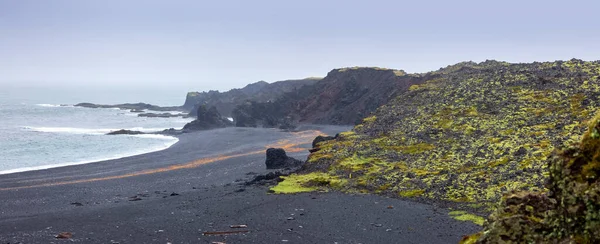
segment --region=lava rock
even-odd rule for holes
[[[266,159],[265,163],[267,169],[278,169],[295,167],[302,166],[303,162],[287,156],[285,150],[281,148],[270,148],[266,150]]]
[[[183,129],[184,131],[188,131],[205,130],[217,128],[222,128],[233,125],[233,123],[227,119],[222,117],[218,111],[215,106],[208,108],[205,106],[199,106],[197,113],[197,119],[185,125]]]
[[[109,135],[131,135],[146,134],[144,133],[139,131],[135,131],[122,129],[122,130],[113,131],[106,134]]]

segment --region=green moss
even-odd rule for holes
[[[457,220],[463,221],[467,221],[472,222],[478,225],[483,225],[485,221],[486,220],[482,217],[472,214],[468,213],[464,211],[453,211],[449,212],[449,214],[451,217]]]
[[[408,190],[399,192],[399,196],[404,197],[414,197],[421,196],[425,191],[421,189],[416,189],[414,190]]]
[[[372,123],[376,121],[377,117],[375,116],[371,116],[363,119],[363,123]]]
[[[435,146],[431,144],[424,143],[420,143],[418,144],[411,145],[405,146],[396,146],[392,148],[395,150],[404,153],[411,154],[415,154],[422,153],[426,152],[435,148]]]
[[[324,173],[311,173],[309,174],[293,174],[286,177],[282,177],[283,181],[277,185],[271,188],[273,192],[278,194],[282,193],[287,194],[293,193],[310,192],[320,190],[326,190],[326,187],[341,187],[345,181],[336,177],[333,177]]]

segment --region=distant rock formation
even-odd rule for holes
[[[200,106],[197,110],[197,119],[187,124],[183,127],[183,131],[188,131],[205,130],[217,128],[222,128],[233,125],[232,122],[225,118],[223,118],[214,106],[209,108],[205,106]]]
[[[190,111],[190,116],[196,116],[197,109],[201,104],[210,107],[215,106],[221,115],[227,117],[231,117],[232,112],[236,106],[243,104],[248,101],[261,102],[266,102],[274,100],[283,94],[289,92],[299,89],[304,86],[311,85],[321,79],[319,78],[306,78],[308,79],[277,81],[279,82],[269,83],[262,81],[250,84],[242,88],[230,90],[226,92],[211,91],[205,92],[188,92],[183,108]]]
[[[124,110],[129,110],[132,112],[137,112],[146,110],[157,111],[185,111],[179,106],[175,106],[163,107],[150,104],[142,103],[130,103],[111,105],[105,105],[89,103],[80,103],[73,106],[79,107],[92,108],[118,108]]]
[[[121,129],[122,130],[113,131],[106,134],[108,135],[132,135],[145,134],[144,132],[129,130]]]
[[[137,115],[139,116],[137,117],[144,117],[163,118],[182,117],[186,117],[189,115],[180,113],[181,114],[163,113],[141,113]]]
[[[287,156],[285,150],[281,148],[270,148],[266,150],[266,159],[265,163],[267,169],[281,169],[288,168],[297,167],[301,166],[304,162],[295,159],[291,157]]]

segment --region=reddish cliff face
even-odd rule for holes
[[[431,76],[407,75],[404,71],[378,68],[343,68],[331,70],[326,77],[312,85],[306,86],[284,94],[278,97],[275,101],[262,103],[258,102],[244,104],[235,108],[233,112],[233,116],[237,126],[255,126],[266,125],[272,127],[293,122],[316,124],[352,125],[358,122],[402,92],[408,90],[411,85],[420,84]]]
[[[292,115],[296,117],[299,122],[304,123],[329,124],[351,125],[361,121],[365,117],[380,106],[386,103],[400,92],[408,89],[411,85],[421,83],[423,78],[416,75],[407,75],[404,71],[398,70],[375,68],[345,68],[341,69],[334,69],[322,80],[313,85],[313,89],[311,94],[293,103],[294,106]]]

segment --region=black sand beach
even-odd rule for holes
[[[289,155],[304,160],[313,138],[319,133],[334,134],[348,128],[316,125],[312,130],[290,133],[269,129],[230,128],[183,134],[178,143],[166,150],[104,162],[4,175],[0,175],[0,243],[67,243],[54,237],[61,232],[71,232],[73,236],[70,241],[82,243],[210,243],[214,242],[235,243],[456,243],[464,235],[478,231],[480,227],[471,223],[454,220],[447,215],[448,210],[413,202],[370,195],[350,195],[338,193],[311,193],[292,195],[269,195],[265,186],[242,186],[241,182],[253,177],[252,173],[265,173],[265,148],[270,147],[284,147]],[[227,231],[246,230],[250,232],[230,235],[203,235],[204,232]],[[231,229],[229,225],[247,225],[246,229]]]

